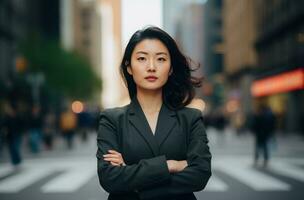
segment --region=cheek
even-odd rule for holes
[[[168,79],[170,71],[170,65],[167,65],[162,67],[162,72],[161,72],[163,79]]]
[[[164,85],[168,80],[168,75],[164,76],[163,75],[162,81],[162,85]]]
[[[142,71],[135,68],[132,70],[133,81],[134,80],[136,84],[137,84],[142,81],[143,77],[144,79],[143,75],[144,73]]]

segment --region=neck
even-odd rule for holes
[[[161,90],[155,91],[147,91],[137,90],[137,97],[138,101],[141,106],[141,107],[145,113],[154,113],[159,112],[163,102],[162,97],[162,92]]]

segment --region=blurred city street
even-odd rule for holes
[[[253,166],[253,161],[252,157],[254,144],[252,135],[249,132],[239,136],[231,129],[226,129],[224,133],[218,133],[214,128],[209,128],[207,132],[210,142],[210,147],[213,154],[213,175],[204,191],[195,193],[198,200],[209,199],[213,200],[254,199],[264,200],[274,198],[279,200],[288,199],[302,199],[304,193],[303,189],[304,181],[304,151],[303,147],[304,139],[296,135],[287,137],[282,135],[278,136],[276,140],[276,144],[273,148],[270,162],[267,168]],[[96,135],[92,133],[87,141],[83,142],[80,138],[75,138],[75,146],[73,150],[67,150],[60,139],[56,143],[56,149],[49,151],[45,150],[37,155],[33,155],[29,153],[24,153],[24,161],[20,169],[14,170],[9,161],[5,151],[1,153],[3,154],[0,165],[0,199],[7,200],[29,199],[62,200],[76,199],[77,200],[106,200],[107,194],[98,184],[95,153],[96,149],[95,139]],[[25,148],[23,152],[28,152]]]
[[[151,84],[152,88],[142,90],[159,100],[159,105],[172,105],[172,111],[192,107],[200,110],[203,116],[212,156],[212,175],[205,189],[195,193],[198,200],[304,200],[304,24],[304,0],[83,0],[0,0],[0,200],[107,200],[108,194],[100,185],[97,171],[96,152],[96,131],[101,124],[100,113],[106,109],[124,106],[143,88],[135,80]],[[168,149],[182,152],[182,162],[166,160],[174,174],[176,169],[183,170],[188,159],[201,159],[197,154],[190,156],[191,149],[185,146],[184,151],[173,139]],[[135,150],[123,151],[133,165],[148,157],[136,153],[143,147],[131,137],[127,137]],[[210,172],[209,151],[207,156],[202,156],[206,162],[197,162],[188,171],[194,170],[206,182]],[[172,45],[149,34],[133,42],[146,28],[164,31],[167,39],[173,41]],[[152,112],[143,111],[148,123],[156,126],[161,109],[154,109],[152,104],[147,103]],[[193,178],[181,177],[186,181],[181,183],[186,192],[197,190],[199,184],[191,173]],[[159,46],[150,52],[146,50],[135,52],[141,42],[151,40]],[[121,179],[113,180],[124,184],[117,186],[108,179],[102,180],[115,192],[126,185]],[[130,128],[115,129],[115,133],[120,133]],[[98,172],[110,177],[112,173],[101,172],[104,168]],[[149,184],[150,177],[139,184]],[[139,67],[138,73],[133,74],[134,67]],[[121,117],[116,127],[127,124],[120,121]],[[99,145],[99,152],[103,152],[102,147],[107,145]],[[198,168],[204,165],[204,173]],[[142,176],[147,176],[148,168]],[[117,164],[124,163],[121,158]],[[135,74],[142,77],[137,79]],[[129,159],[134,156],[139,158]]]

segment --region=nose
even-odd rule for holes
[[[156,70],[156,66],[153,60],[154,59],[150,59],[148,67],[148,71],[155,71]]]

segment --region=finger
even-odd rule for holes
[[[113,154],[119,154],[120,156],[120,153],[114,150],[109,150],[107,151]]]
[[[120,163],[113,161],[109,159],[110,160],[105,160],[111,163],[113,165],[120,165]]]
[[[120,159],[112,158],[104,158],[104,160],[112,162],[121,163],[122,161]]]
[[[121,155],[119,154],[105,154],[102,156],[107,157],[113,157],[123,159]]]
[[[110,157],[119,158],[121,156],[114,154],[106,154],[102,156],[105,157]]]

